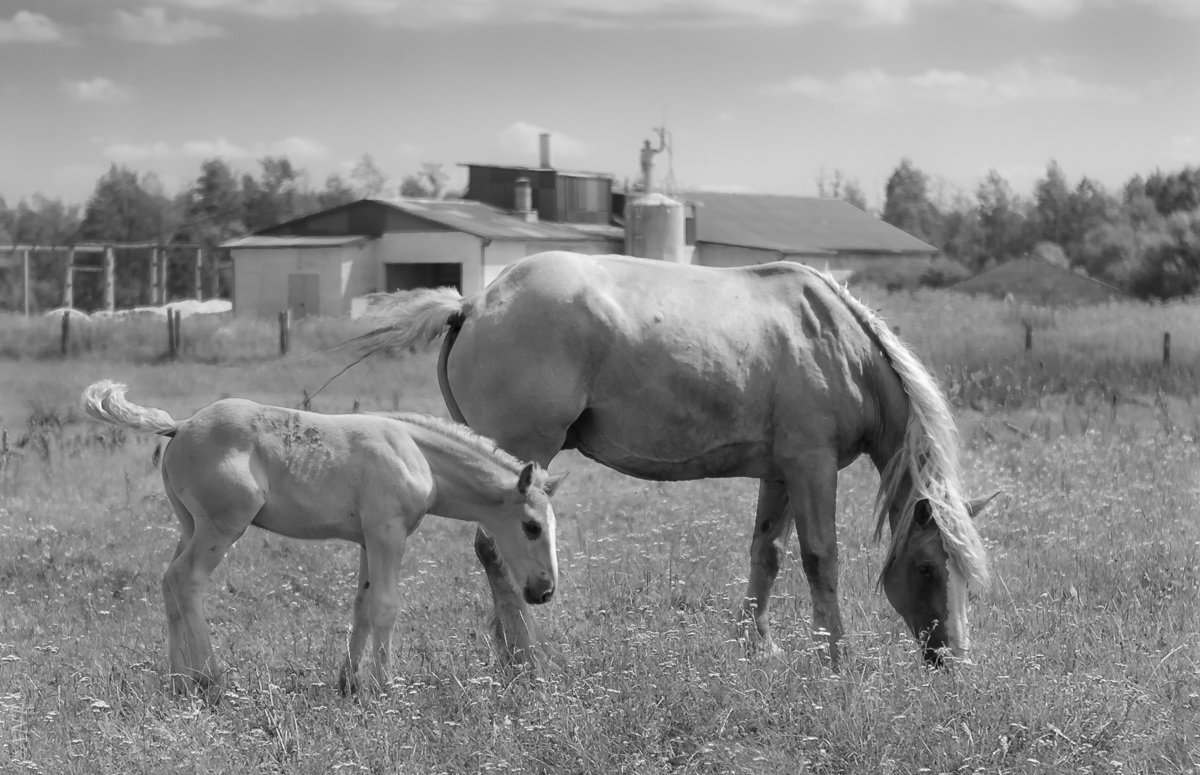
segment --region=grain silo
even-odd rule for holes
[[[685,234],[685,207],[682,203],[659,193],[649,193],[629,203],[626,215],[626,252],[632,256],[682,263],[690,263],[690,252],[687,248]]]

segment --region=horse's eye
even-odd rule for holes
[[[536,540],[542,535],[542,527],[538,522],[530,520],[523,523],[523,529],[525,534],[529,540]]]
[[[921,577],[927,579],[932,578],[935,574],[934,566],[930,564],[923,564],[918,567],[918,572]]]

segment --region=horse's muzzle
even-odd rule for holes
[[[548,603],[553,597],[555,590],[555,586],[552,580],[548,578],[527,582],[523,591],[524,598],[526,602],[532,605],[538,605]]]

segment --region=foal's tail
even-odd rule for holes
[[[460,326],[465,316],[465,300],[459,291],[452,287],[425,288],[391,294],[391,299],[385,308],[379,311],[378,315],[390,321],[389,325],[376,329],[349,341],[344,345],[364,354],[385,350],[399,350],[430,345],[450,329]]]
[[[166,412],[160,409],[144,407],[132,403],[124,397],[128,388],[125,384],[104,380],[91,385],[84,390],[81,399],[81,405],[85,412],[96,420],[141,431],[149,431],[164,436],[173,437],[178,428],[179,423]]]

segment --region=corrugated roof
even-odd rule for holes
[[[561,175],[571,177],[600,178],[614,180],[615,176],[611,173],[576,170],[568,170],[551,167],[541,167],[518,165],[508,165],[485,163],[471,163],[460,163],[456,166],[465,167],[479,167],[495,169],[517,170],[531,172],[551,172]]]
[[[695,225],[696,241],[798,253],[812,254],[846,252],[917,253],[928,254],[939,253],[939,249],[841,200],[812,197],[696,192],[688,192],[677,197],[695,205]]]
[[[452,229],[487,239],[518,240],[579,241],[596,239],[598,235],[579,229],[575,225],[540,221],[529,222],[506,211],[483,203],[467,200],[383,199],[376,199],[372,201],[448,227]]]
[[[337,247],[358,244],[369,240],[373,237],[362,235],[321,236],[282,236],[250,235],[221,243],[218,247],[227,248],[306,248]]]

